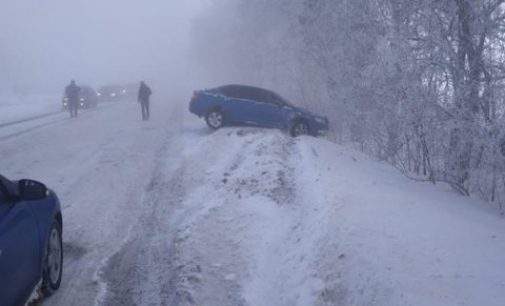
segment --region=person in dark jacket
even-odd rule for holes
[[[65,88],[65,95],[68,100],[68,104],[71,117],[77,117],[79,101],[79,94],[81,89],[76,84],[74,80],[72,80],[70,84]]]
[[[150,102],[149,100],[152,93],[151,89],[146,85],[144,81],[140,82],[140,86],[138,94],[138,102],[139,102],[141,106],[142,116],[142,120],[149,120],[150,114]]]

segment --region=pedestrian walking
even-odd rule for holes
[[[140,86],[138,94],[138,102],[140,103],[142,115],[142,120],[147,121],[145,120],[149,120],[150,114],[150,97],[152,93],[151,89],[146,85],[144,81],[140,82]]]
[[[81,89],[76,84],[74,80],[71,80],[71,82],[65,89],[65,95],[68,100],[68,108],[70,112],[70,117],[74,118],[78,116],[79,94]]]

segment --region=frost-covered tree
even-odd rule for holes
[[[197,57],[208,75],[217,82],[243,82],[275,89],[295,102],[329,115],[335,140],[356,143],[360,149],[394,165],[412,178],[446,182],[463,194],[475,193],[488,200],[503,203],[505,199],[504,159],[501,149],[504,139],[505,86],[504,45],[505,14],[503,0],[445,0],[441,1],[367,0],[229,0],[215,2],[195,23],[195,48]]]

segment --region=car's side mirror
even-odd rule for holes
[[[43,199],[47,197],[48,191],[47,187],[43,184],[39,182],[31,180],[26,179],[18,180],[18,195],[21,200],[30,201],[39,200]]]

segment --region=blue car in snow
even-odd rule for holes
[[[329,123],[326,117],[316,115],[306,110],[293,105],[279,95],[271,91],[256,87],[241,85],[227,85],[221,87],[199,91],[195,91],[190,103],[189,109],[191,113],[204,118],[211,129],[218,129],[224,126],[254,126],[270,128],[276,128],[287,131],[294,137],[302,135],[308,135],[317,136],[325,133],[328,129]]]
[[[61,282],[63,257],[62,240],[62,217],[59,200],[53,191],[47,189],[44,184],[30,180],[11,181],[0,175],[0,306],[11,306],[24,305],[36,291],[44,296],[48,296],[58,289]]]

